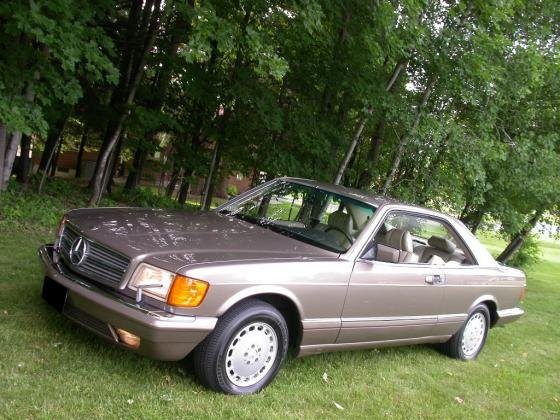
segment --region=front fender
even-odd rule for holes
[[[217,315],[220,316],[239,302],[247,298],[262,295],[279,295],[291,300],[297,309],[300,319],[304,319],[304,312],[301,303],[292,291],[281,286],[261,285],[256,285],[251,287],[245,288],[239,291],[227,299],[217,310]]]

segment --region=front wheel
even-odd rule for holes
[[[465,323],[462,327],[456,334],[452,336],[450,340],[442,344],[442,350],[447,354],[452,357],[463,360],[471,360],[477,357],[483,348],[487,337],[490,321],[490,314],[486,305],[480,304],[475,307],[470,313]]]
[[[214,330],[197,348],[194,353],[194,368],[199,379],[206,385],[215,390],[229,394],[248,394],[260,391],[274,379],[286,356],[288,344],[288,329],[284,319],[277,309],[266,303],[256,299],[248,299],[229,310],[218,322]]]

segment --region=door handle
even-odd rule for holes
[[[428,284],[435,285],[442,284],[444,283],[444,279],[442,275],[438,274],[433,274],[435,275],[427,275],[425,278],[425,282]]]

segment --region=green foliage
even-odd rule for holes
[[[127,206],[138,207],[161,208],[185,208],[185,206],[180,205],[177,201],[163,195],[158,194],[153,188],[145,187],[138,187],[135,191],[128,193],[123,190],[118,189],[116,192],[109,197],[114,200],[120,203],[126,203]],[[186,208],[193,208],[195,207],[190,205]]]
[[[27,134],[36,133],[46,135],[48,126],[45,117],[45,108],[56,102],[75,104],[83,94],[82,85],[86,79],[90,84],[102,81],[115,82],[118,76],[110,58],[113,46],[112,41],[96,23],[96,19],[110,12],[110,2],[102,1],[95,4],[85,1],[63,0],[56,0],[47,2],[2,1],[0,5],[0,54],[3,58],[0,62],[0,122],[4,123],[9,131],[21,131]],[[30,100],[24,97],[26,91],[33,93],[34,98]]]
[[[524,241],[521,247],[508,263],[508,265],[515,267],[526,269],[542,261],[542,252],[539,243],[537,235],[528,235]]]
[[[238,195],[239,193],[237,187],[234,185],[228,185],[226,191],[229,198],[234,197]]]
[[[143,180],[170,179],[171,172],[179,173],[184,186],[208,175],[216,145],[217,180],[237,171],[268,177],[288,175],[332,181],[366,111],[372,111],[343,177],[342,183],[379,193],[396,163],[396,171],[388,195],[461,215],[472,228],[491,219],[508,238],[524,228],[532,213],[541,208],[557,223],[560,150],[558,98],[560,94],[559,2],[552,0],[491,3],[466,1],[438,2],[403,0],[392,2],[335,1],[245,1],[165,2],[165,19],[159,20],[154,45],[147,54],[144,75],[129,110],[122,87],[130,83],[130,66],[122,66],[128,56],[133,64],[139,61],[138,41],[146,38],[151,11],[142,2],[135,22],[132,1],[90,3],[82,1],[21,2],[10,0],[0,4],[0,123],[34,136],[34,145],[43,144],[45,133],[73,106],[63,149],[76,148],[82,129],[88,132],[89,150],[97,148],[119,114],[128,117],[122,131],[121,158],[157,153],[162,157]],[[122,200],[159,206],[159,199],[142,191]],[[128,39],[129,22],[141,32]],[[397,68],[402,69],[389,90],[388,83]],[[36,96],[32,102],[24,97],[30,87]],[[425,105],[420,101],[429,90]]]
[[[55,229],[64,212],[73,208],[85,207],[87,202],[87,192],[75,183],[66,180],[52,179],[45,184],[44,192],[40,195],[34,191],[35,185],[31,184],[24,189],[13,180],[8,187],[8,191],[0,195],[0,229],[13,229],[27,231],[38,229],[45,231]],[[116,202],[106,197],[103,202],[103,206],[115,206]]]
[[[56,227],[64,212],[74,208],[87,207],[88,193],[83,187],[74,181],[59,179],[53,179],[46,182],[43,194],[38,194],[34,191],[35,185],[31,184],[26,190],[15,182],[11,182],[7,192],[0,195],[0,230],[13,229],[17,230],[30,231],[38,229],[42,231],[50,231]],[[119,187],[115,187],[114,193],[103,199],[100,205],[105,207],[120,206],[129,206],[159,208],[174,208],[197,209],[197,205],[180,206],[177,201],[161,195],[151,188],[138,188],[134,193],[126,193]]]

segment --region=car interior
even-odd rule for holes
[[[344,252],[349,249],[364,227],[373,215],[376,209],[372,206],[348,197],[340,196],[333,193],[297,184],[286,183],[278,186],[268,193],[252,198],[244,203],[236,210],[227,210],[231,213],[246,219],[259,220],[267,226],[281,228],[283,233],[312,241],[317,244],[337,252]]]
[[[472,265],[472,261],[467,255],[462,247],[457,245],[456,236],[442,223],[428,219],[422,219],[415,216],[409,220],[401,215],[398,221],[404,227],[397,227],[389,223],[391,216],[386,219],[376,234],[374,241],[376,248],[375,260],[393,263],[417,263],[433,265],[445,265],[449,266]],[[430,229],[420,229],[428,224],[432,229],[437,228],[439,234],[425,235]],[[405,228],[408,223],[409,229]],[[418,233],[423,230],[423,234]]]

